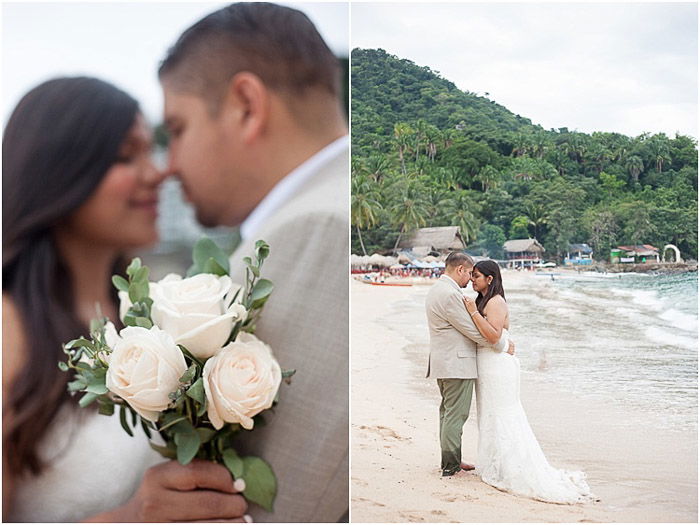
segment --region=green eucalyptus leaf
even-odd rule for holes
[[[233,475],[234,479],[238,479],[242,477],[244,473],[244,462],[236,452],[235,450],[229,448],[224,450],[222,456],[223,462],[226,467],[231,473]]]
[[[228,271],[219,264],[215,259],[210,257],[204,264],[202,267],[202,273],[207,273],[216,275],[221,276],[228,275]]]
[[[270,246],[266,242],[262,240],[258,240],[255,244],[255,249],[256,257],[261,265],[264,260],[269,256],[270,250]]]
[[[205,401],[199,405],[199,407],[196,413],[197,417],[201,417],[206,413],[207,409],[207,402],[205,397]]]
[[[123,405],[121,405],[119,410],[120,422],[123,429],[132,437],[133,437],[133,433],[130,427],[129,426],[127,419],[127,408]]]
[[[186,395],[198,402],[200,405],[205,403],[206,398],[203,379],[201,376],[199,379],[192,384],[186,392]]]
[[[149,289],[148,282],[132,282],[129,286],[128,295],[133,304],[139,302],[147,297],[148,297]]]
[[[96,348],[93,342],[83,337],[81,337],[71,341],[64,346],[68,349],[83,348],[88,348],[91,350],[95,351]]]
[[[92,383],[91,383],[87,386],[86,391],[92,393],[99,395],[100,395],[104,394],[108,392],[108,390],[104,382],[100,383],[98,382],[94,382]]]
[[[128,292],[129,284],[127,280],[122,277],[118,275],[113,275],[112,278],[112,282],[116,289],[120,291],[123,291]]]
[[[91,392],[87,392],[79,401],[79,405],[82,409],[86,407],[96,400],[98,396],[99,395]]]
[[[176,450],[174,444],[169,442],[166,446],[161,446],[149,441],[149,444],[151,448],[159,453],[164,457],[170,459],[176,459],[177,455]]]
[[[136,326],[146,328],[146,329],[150,329],[153,325],[153,324],[150,319],[149,319],[145,317],[136,317],[135,320]]]
[[[296,372],[296,370],[294,369],[290,369],[288,370],[283,370],[282,373],[282,378],[289,378],[293,376]]]
[[[189,383],[193,380],[196,375],[197,371],[197,365],[193,363],[179,379],[179,382],[184,384],[188,384]]]
[[[142,266],[136,271],[132,277],[132,281],[141,283],[148,282],[149,268],[146,266]]]
[[[124,317],[124,322],[125,326],[137,326],[136,321],[137,317],[131,314],[127,313]]]
[[[195,429],[199,435],[201,443],[207,443],[216,435],[216,431],[212,429],[204,427]]]
[[[199,449],[201,442],[199,435],[189,422],[182,421],[173,427],[176,432],[174,435],[174,441],[177,447],[177,459],[180,464],[187,465],[196,455]],[[186,431],[179,430],[184,427],[183,423],[187,423],[190,428]]]
[[[63,361],[59,361],[58,363],[58,367],[60,370],[65,372],[69,370],[69,367],[67,363]]]
[[[255,302],[262,299],[266,299],[272,292],[274,287],[272,282],[267,279],[261,279],[256,282],[253,288],[251,296],[251,301]]]
[[[277,490],[277,480],[270,466],[265,461],[258,457],[248,456],[243,459],[244,470],[242,476],[246,484],[246,488],[243,493],[247,500],[251,501],[259,505],[269,512],[273,512],[273,505]]]
[[[204,269],[209,259],[213,259],[224,270],[224,274],[228,274],[230,270],[228,259],[226,255],[221,248],[209,238],[204,237],[196,243],[193,249],[193,261],[200,269]],[[215,272],[207,272],[211,274]]]
[[[141,262],[140,258],[137,257],[133,259],[132,260],[126,270],[127,274],[127,275],[132,276],[141,266]]]
[[[77,376],[75,380],[68,383],[67,386],[69,391],[73,392],[77,391],[81,391],[88,386],[86,381],[81,377]]]

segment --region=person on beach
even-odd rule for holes
[[[508,337],[509,315],[499,267],[495,261],[487,260],[476,263],[471,275],[472,288],[478,294],[476,298],[463,297],[464,305],[475,326],[486,341],[478,344],[476,355],[476,365],[478,372],[476,383],[476,395],[479,435],[476,471],[483,481],[501,490],[547,502],[566,504],[588,501],[593,498],[583,472],[559,470],[549,465],[531,429],[520,401],[520,366],[517,357],[500,351],[499,342]]]
[[[451,252],[445,260],[445,272],[431,288],[426,298],[425,306],[430,336],[430,350],[427,377],[436,379],[442,400],[439,411],[439,429],[442,476],[453,476],[462,469],[473,470],[474,466],[461,462],[461,443],[463,427],[469,415],[472,396],[477,375],[477,345],[497,348],[499,352],[514,352],[514,346],[505,336],[493,343],[488,342],[475,326],[464,308],[462,290],[470,281],[474,263],[469,255],[459,252]]]
[[[4,129],[2,159],[3,264],[2,269],[3,521],[20,522],[146,522],[225,519],[242,521],[247,505],[225,466],[197,460],[186,467],[174,461],[166,461],[150,447],[147,440],[129,437],[120,427],[119,418],[101,416],[94,410],[78,410],[78,398],[69,396],[66,385],[70,378],[56,366],[64,357],[62,343],[89,333],[89,321],[98,314],[95,305],[99,302],[101,313],[117,321],[118,300],[110,280],[112,273],[124,273],[126,252],[156,243],[157,190],[165,175],[155,167],[151,157],[152,134],[134,98],[110,84],[94,78],[78,77],[52,79],[34,88],[21,99]]]
[[[159,75],[164,94],[165,121],[170,134],[168,171],[181,180],[186,196],[195,206],[199,221],[206,225],[240,226],[242,242],[231,258],[231,278],[244,283],[246,269],[240,260],[254,251],[255,240],[264,239],[272,249],[263,269],[265,277],[276,283],[273,298],[256,324],[256,335],[273,347],[277,359],[298,372],[280,400],[280,410],[268,415],[265,426],[239,437],[236,448],[240,454],[260,456],[274,466],[279,488],[272,513],[251,504],[250,513],[256,521],[289,522],[334,522],[347,519],[349,486],[349,304],[347,276],[349,269],[349,208],[348,203],[349,143],[340,94],[340,64],[309,19],[298,10],[269,3],[235,3],[210,14],[183,32],[160,66]]]

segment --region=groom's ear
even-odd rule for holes
[[[237,131],[238,136],[247,144],[254,142],[261,134],[268,120],[270,105],[270,97],[268,89],[258,76],[249,72],[240,72],[233,76],[229,83],[228,91],[223,102],[223,116]]]

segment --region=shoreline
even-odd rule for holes
[[[552,522],[697,522],[697,429],[691,433],[671,430],[642,418],[627,408],[605,400],[580,398],[526,372],[522,376],[521,398],[531,425],[550,463],[555,467],[584,471],[599,502],[569,506],[544,503],[503,493],[481,482],[473,472],[449,478],[440,478],[437,415],[439,395],[433,381],[424,378],[427,355],[427,330],[423,341],[412,340],[400,331],[401,308],[415,308],[412,295],[426,292],[426,287],[377,287],[351,282],[352,316],[352,441],[351,518],[353,522],[510,522],[529,521]],[[463,432],[463,460],[474,461],[478,436],[474,406]],[[503,279],[531,279],[534,273],[510,272]]]

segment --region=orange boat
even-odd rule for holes
[[[413,284],[411,283],[385,283],[379,282],[365,281],[361,281],[367,283],[365,284],[369,284],[377,286],[405,286],[403,287],[409,286],[413,286]]]

